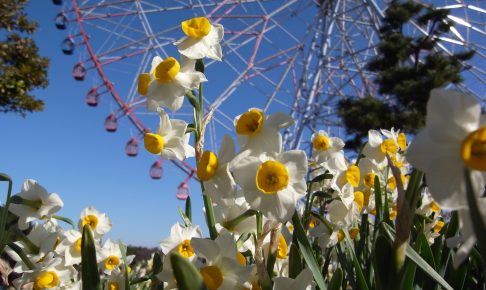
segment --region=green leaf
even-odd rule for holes
[[[12,180],[10,176],[4,173],[0,173],[0,181],[3,181],[12,182]]]
[[[341,289],[341,287],[343,279],[343,272],[341,268],[337,268],[334,272],[331,280],[329,284],[329,290],[337,290]]]
[[[72,226],[73,229],[77,228],[76,227],[73,221],[70,219],[69,218],[56,215],[52,216],[52,218],[62,221]]]
[[[161,272],[163,268],[162,256],[161,256],[159,252],[155,252],[154,255],[153,259],[152,274],[155,275]]]
[[[184,222],[186,227],[188,227],[192,225],[192,223],[190,219],[188,218],[182,209],[182,208],[179,207],[178,210],[180,215]]]
[[[453,289],[443,278],[440,274],[435,271],[435,269],[430,266],[414,249],[410,247],[406,247],[406,256],[410,259],[420,268],[433,279],[446,289],[453,290]],[[392,240],[394,239],[395,233],[394,229],[388,224],[383,224],[383,227],[389,239]]]
[[[97,262],[96,257],[96,253],[93,236],[89,225],[84,225],[83,229],[81,245],[82,269],[82,282],[83,290],[101,290],[102,287],[98,270]]]
[[[198,290],[207,289],[204,283],[201,275],[195,266],[185,258],[180,255],[176,253],[172,253],[170,257],[171,264],[173,268],[175,278],[177,282],[178,288],[182,290]]]
[[[8,236],[6,232],[7,232],[6,226],[8,218],[9,208],[11,200],[12,181],[10,177],[6,174],[2,173],[0,173],[0,181],[7,181],[8,183],[8,187],[6,200],[5,205],[4,207],[1,207],[0,224],[0,255],[2,254],[6,243],[7,236]]]
[[[125,285],[125,289],[130,289],[130,284],[128,272],[128,267],[126,255],[127,251],[127,249],[126,245],[123,244],[121,240],[119,240],[118,243],[122,256],[122,258],[124,266],[123,273],[124,271]]]
[[[187,96],[185,97],[189,100],[190,104],[196,109],[199,108],[199,103],[197,99],[195,98],[194,94],[190,91],[188,91],[185,96]]]
[[[483,264],[486,265],[486,225],[480,210],[478,206],[478,200],[477,196],[474,191],[471,179],[469,170],[465,169],[466,187],[467,195],[467,199],[469,207],[469,211],[471,218],[471,220],[477,241],[477,243],[479,250],[482,255],[483,259]]]
[[[333,175],[329,173],[326,173],[319,175],[315,177],[311,180],[311,183],[314,183],[322,181],[328,179],[332,179],[333,177]]]
[[[387,289],[389,282],[390,270],[392,266],[392,247],[389,241],[383,235],[379,235],[376,240],[374,246],[373,258],[373,262],[375,273],[376,289]]]
[[[296,244],[292,243],[290,247],[289,256],[289,278],[295,279],[303,269],[302,260],[300,253]]]
[[[367,290],[369,289],[360,264],[354,251],[354,246],[350,239],[349,234],[346,230],[344,232],[346,236],[345,240],[346,242],[346,248],[348,252],[348,254],[352,257],[353,261],[353,265],[355,269],[358,288],[359,289],[363,290]]]
[[[382,195],[380,183],[378,176],[375,176],[374,187],[375,198],[376,218],[375,225],[377,225],[382,221],[383,217],[383,216]]]
[[[185,214],[189,221],[192,222],[192,212],[191,199],[189,195],[186,200],[185,207]]]
[[[21,247],[20,247],[16,244],[12,242],[8,244],[8,247],[14,251],[21,259],[27,266],[30,270],[34,270],[36,268],[35,265],[34,265],[23,251]]]
[[[320,268],[313,254],[312,248],[303,227],[298,215],[296,211],[292,217],[292,221],[294,226],[294,235],[296,235],[298,244],[305,261],[313,274],[315,281],[321,290],[327,289],[324,280],[323,276],[321,274]]]
[[[199,72],[204,73],[205,69],[205,67],[204,63],[202,59],[198,59],[196,62],[195,66],[195,70]]]

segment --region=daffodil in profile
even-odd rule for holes
[[[151,111],[156,111],[159,106],[168,108],[174,112],[180,109],[183,103],[185,94],[190,90],[198,88],[201,82],[208,81],[203,73],[195,71],[195,61],[184,57],[181,65],[177,59],[170,57],[164,59],[156,55],[152,60],[152,64],[150,72],[141,74],[138,79],[138,93],[147,97],[147,108]]]
[[[222,51],[220,43],[224,35],[224,27],[220,24],[212,24],[207,17],[196,17],[182,22],[181,27],[186,37],[174,43],[178,48],[179,53],[191,59],[201,59],[205,57],[220,61],[222,57]]]
[[[486,166],[486,124],[481,122],[481,107],[478,101],[472,96],[457,91],[439,90],[433,90],[427,105],[426,127],[420,131],[409,146],[406,156],[411,165],[425,173],[430,193],[434,199],[441,208],[450,210],[468,208],[466,197],[464,168],[471,170],[471,177],[474,189],[478,196],[483,193],[484,189]]]
[[[231,173],[230,172],[230,162],[235,156],[235,147],[232,139],[229,135],[225,135],[222,142],[218,155],[211,151],[204,151],[197,166],[197,177],[204,182],[205,190],[204,194],[209,195],[215,203],[233,204],[236,196],[236,185]]]
[[[21,192],[15,195],[13,199],[15,201],[10,204],[9,211],[18,216],[19,218],[18,224],[20,229],[24,230],[28,228],[30,222],[39,219],[44,219],[49,218],[63,207],[63,202],[57,193],[50,193],[36,181],[32,179],[28,179],[23,184]]]
[[[369,159],[377,165],[381,169],[387,164],[386,155],[393,156],[399,151],[400,147],[398,143],[398,138],[394,139],[393,137],[383,140],[382,136],[380,132],[376,130],[369,130],[368,135],[368,141],[365,145],[363,149],[363,154]],[[403,144],[401,140],[402,146]]]
[[[160,118],[159,127],[156,133],[146,133],[144,137],[144,145],[147,151],[153,154],[159,155],[168,160],[184,160],[185,158],[195,156],[194,148],[188,144],[190,136],[186,131],[188,125],[185,121],[176,119],[170,119],[165,111],[159,108],[159,116]]]
[[[307,187],[305,177],[307,173],[307,157],[304,151],[300,150],[292,150],[272,155],[263,154],[258,156],[249,156],[243,159],[234,165],[234,176],[237,183],[241,186],[245,198],[252,209],[259,210],[269,219],[285,222],[289,220],[294,212],[297,201],[305,195]]]

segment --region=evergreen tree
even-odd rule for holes
[[[375,81],[379,88],[379,93],[385,98],[377,98],[370,96],[360,99],[346,99],[339,101],[338,112],[351,138],[347,143],[348,148],[358,148],[369,129],[389,128],[393,127],[402,129],[408,133],[414,133],[424,125],[427,101],[431,90],[451,83],[457,84],[463,81],[460,74],[464,67],[463,62],[471,58],[475,52],[471,50],[449,55],[438,48],[439,37],[449,31],[452,24],[447,18],[449,11],[445,9],[435,9],[415,2],[394,0],[389,5],[380,30],[380,39],[377,56],[368,63],[367,70],[378,73]],[[406,28],[411,25],[412,20],[428,33],[426,35],[416,36],[406,35]]]
[[[47,74],[47,70],[49,62],[47,58],[39,56],[37,47],[31,36],[37,28],[37,23],[33,21],[29,21],[24,11],[25,6],[29,0],[0,0],[0,33],[3,37],[0,40],[0,112],[13,112],[25,116],[27,112],[42,111],[44,105],[43,101],[37,99],[33,96],[29,94],[34,88],[44,88],[48,85]]]

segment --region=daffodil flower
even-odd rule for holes
[[[466,198],[464,168],[469,168],[471,172],[471,177],[476,194],[480,195],[484,191],[486,164],[486,124],[481,124],[481,107],[477,100],[472,96],[455,91],[433,90],[427,105],[426,127],[417,134],[407,151],[406,157],[413,166],[425,173],[430,193],[439,206],[445,209],[454,210],[468,207]]]
[[[69,230],[64,233],[64,237],[61,242],[56,248],[56,252],[61,255],[64,255],[65,259],[65,266],[69,266],[79,264],[81,263],[81,244],[82,236],[81,232],[74,230]],[[97,244],[95,242],[95,247]]]
[[[23,271],[23,276],[13,281],[13,283],[16,289],[24,289],[22,286],[30,283],[34,289],[65,289],[64,287],[72,285],[72,279],[76,276],[77,272],[72,266],[64,266],[61,257],[54,257],[54,253],[50,252],[43,260],[37,264],[35,269]]]
[[[304,268],[295,279],[284,277],[276,277],[274,280],[273,290],[309,290],[313,289],[314,282],[313,281],[313,274],[308,268]]]
[[[169,57],[165,59],[155,56],[152,62],[152,66],[150,72],[141,74],[138,79],[138,93],[147,97],[147,108],[151,111],[156,111],[159,106],[165,107],[175,112],[182,106],[185,94],[190,90],[198,88],[201,82],[207,81],[204,75],[200,72],[195,71],[195,61],[183,58],[182,66],[174,57]]]
[[[226,290],[239,289],[243,288],[243,284],[249,279],[250,269],[244,265],[238,260],[239,254],[233,237],[230,233],[226,233],[218,236],[214,241],[206,239],[194,238],[191,241],[198,256],[206,258],[206,263],[201,267],[200,272],[206,287],[211,290],[217,290],[215,289]]]
[[[218,155],[211,151],[204,151],[200,160],[197,166],[197,175],[200,180],[204,182],[205,190],[204,194],[210,196],[213,201],[219,204],[225,203],[224,204],[229,205],[234,203],[236,195],[236,184],[230,172],[230,162],[235,156],[235,147],[232,138],[225,134]]]
[[[325,131],[321,130],[311,136],[311,140],[313,149],[312,154],[312,159],[318,164],[322,163],[326,161],[338,152],[342,150],[345,144],[344,144],[343,140],[337,137],[329,137]]]
[[[251,108],[251,109],[235,118],[234,123],[237,135],[237,140],[241,148],[240,153],[232,160],[231,164],[237,164],[242,159],[248,156],[252,155],[256,156],[265,153],[280,153],[282,149],[282,137],[279,131],[280,129],[289,127],[294,123],[293,119],[287,114],[279,112],[266,116],[264,112],[256,108]]]
[[[224,34],[224,27],[220,24],[211,24],[207,18],[203,17],[197,17],[182,22],[181,27],[186,37],[174,43],[178,48],[179,53],[191,59],[201,59],[207,57],[216,60],[221,61],[222,57],[222,50],[220,44],[219,44],[223,38]]]
[[[168,160],[178,160],[182,161],[186,158],[194,156],[195,152],[193,147],[189,145],[190,134],[186,133],[187,123],[182,120],[174,119],[170,119],[165,111],[159,108],[159,114],[160,120],[159,127],[156,133],[146,133],[144,137],[144,145],[147,151],[153,154],[161,155],[164,158]]]
[[[397,153],[400,147],[396,140],[392,138],[383,139],[380,132],[376,130],[369,130],[368,135],[368,141],[365,145],[362,153],[369,159],[373,162],[381,169],[387,164],[386,155],[393,156]]]
[[[53,215],[63,207],[63,203],[58,194],[54,193],[48,193],[45,188],[40,185],[36,180],[28,179],[23,184],[21,192],[16,195],[21,198],[19,203],[11,203],[9,209],[11,212],[19,217],[19,229],[24,230],[28,228],[30,222],[39,219],[45,219],[50,217]]]
[[[78,223],[79,230],[82,232],[84,225],[89,225],[93,233],[94,238],[97,239],[101,238],[105,234],[110,230],[112,226],[109,218],[105,213],[101,213],[93,207],[88,207],[81,212],[80,219]]]
[[[289,220],[294,212],[297,201],[306,194],[306,185],[305,176],[307,173],[307,157],[304,151],[298,150],[291,150],[280,154],[253,156],[249,156],[241,160],[234,168],[234,174],[236,182],[241,186],[246,200],[253,209],[260,211],[269,219],[285,222]]]

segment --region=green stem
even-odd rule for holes
[[[257,214],[257,211],[255,210],[249,209],[237,217],[231,220],[224,223],[223,226],[227,229],[231,231],[232,230],[240,223],[246,219]]]
[[[262,233],[263,227],[263,217],[261,212],[258,212],[256,216],[257,230],[257,238],[260,238]]]

